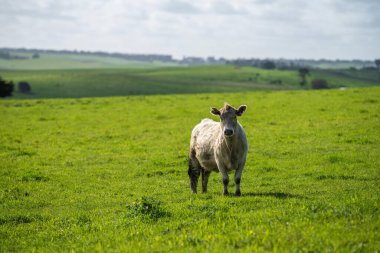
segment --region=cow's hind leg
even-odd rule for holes
[[[189,161],[189,166],[188,173],[190,181],[190,186],[193,193],[197,193],[197,189],[198,179],[200,175],[201,169],[201,167],[198,161],[195,156],[190,156]]]
[[[205,193],[207,192],[207,187],[209,175],[210,175],[211,171],[206,171],[206,170],[202,168],[202,192]]]

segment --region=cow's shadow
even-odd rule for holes
[[[302,199],[306,197],[301,195],[288,193],[282,192],[245,192],[245,193],[243,192],[241,196],[242,197],[249,197],[247,196],[256,197],[274,197],[280,199],[284,199],[293,198]]]

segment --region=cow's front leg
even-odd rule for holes
[[[220,172],[222,176],[222,180],[224,187],[223,195],[228,195],[228,189],[229,177],[224,165],[223,164],[220,160],[218,160],[216,161],[218,169]]]
[[[204,169],[202,169],[202,192],[205,193],[207,192],[207,187],[209,175],[210,175],[211,171],[207,171]]]
[[[236,170],[234,179],[236,187],[235,195],[237,196],[241,196],[240,186],[241,178],[244,166],[245,165],[241,166]]]
[[[222,180],[224,187],[223,195],[224,193],[224,195],[228,195],[228,191],[229,177],[227,171],[223,169],[220,170],[222,175]]]

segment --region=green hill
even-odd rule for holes
[[[114,57],[108,57],[89,55],[58,54],[50,53],[39,53],[40,58],[32,59],[32,53],[17,53],[16,56],[25,56],[29,59],[11,59],[13,60],[0,59],[0,69],[7,70],[32,70],[73,69],[82,69],[105,68],[147,68],[169,66],[177,66],[173,63],[151,62],[144,62],[127,60]]]
[[[196,66],[192,67],[162,67],[158,68],[92,69],[50,70],[0,70],[0,76],[8,80],[12,80],[16,83],[20,81],[28,81],[32,87],[32,94],[26,96],[15,92],[14,97],[19,98],[53,98],[109,96],[134,95],[195,93],[226,92],[235,92],[265,90],[278,90],[301,89],[299,82],[298,70],[265,70],[257,68],[247,67],[240,68],[228,65]],[[311,70],[311,76],[308,76],[308,88],[312,79],[326,79],[332,88],[345,87],[359,87],[379,85],[380,83],[377,71],[363,70]]]

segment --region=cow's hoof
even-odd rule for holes
[[[228,191],[224,191],[223,195],[226,196],[228,196],[229,192],[228,194]]]
[[[235,194],[235,196],[241,196],[241,192],[240,191],[236,191]]]

